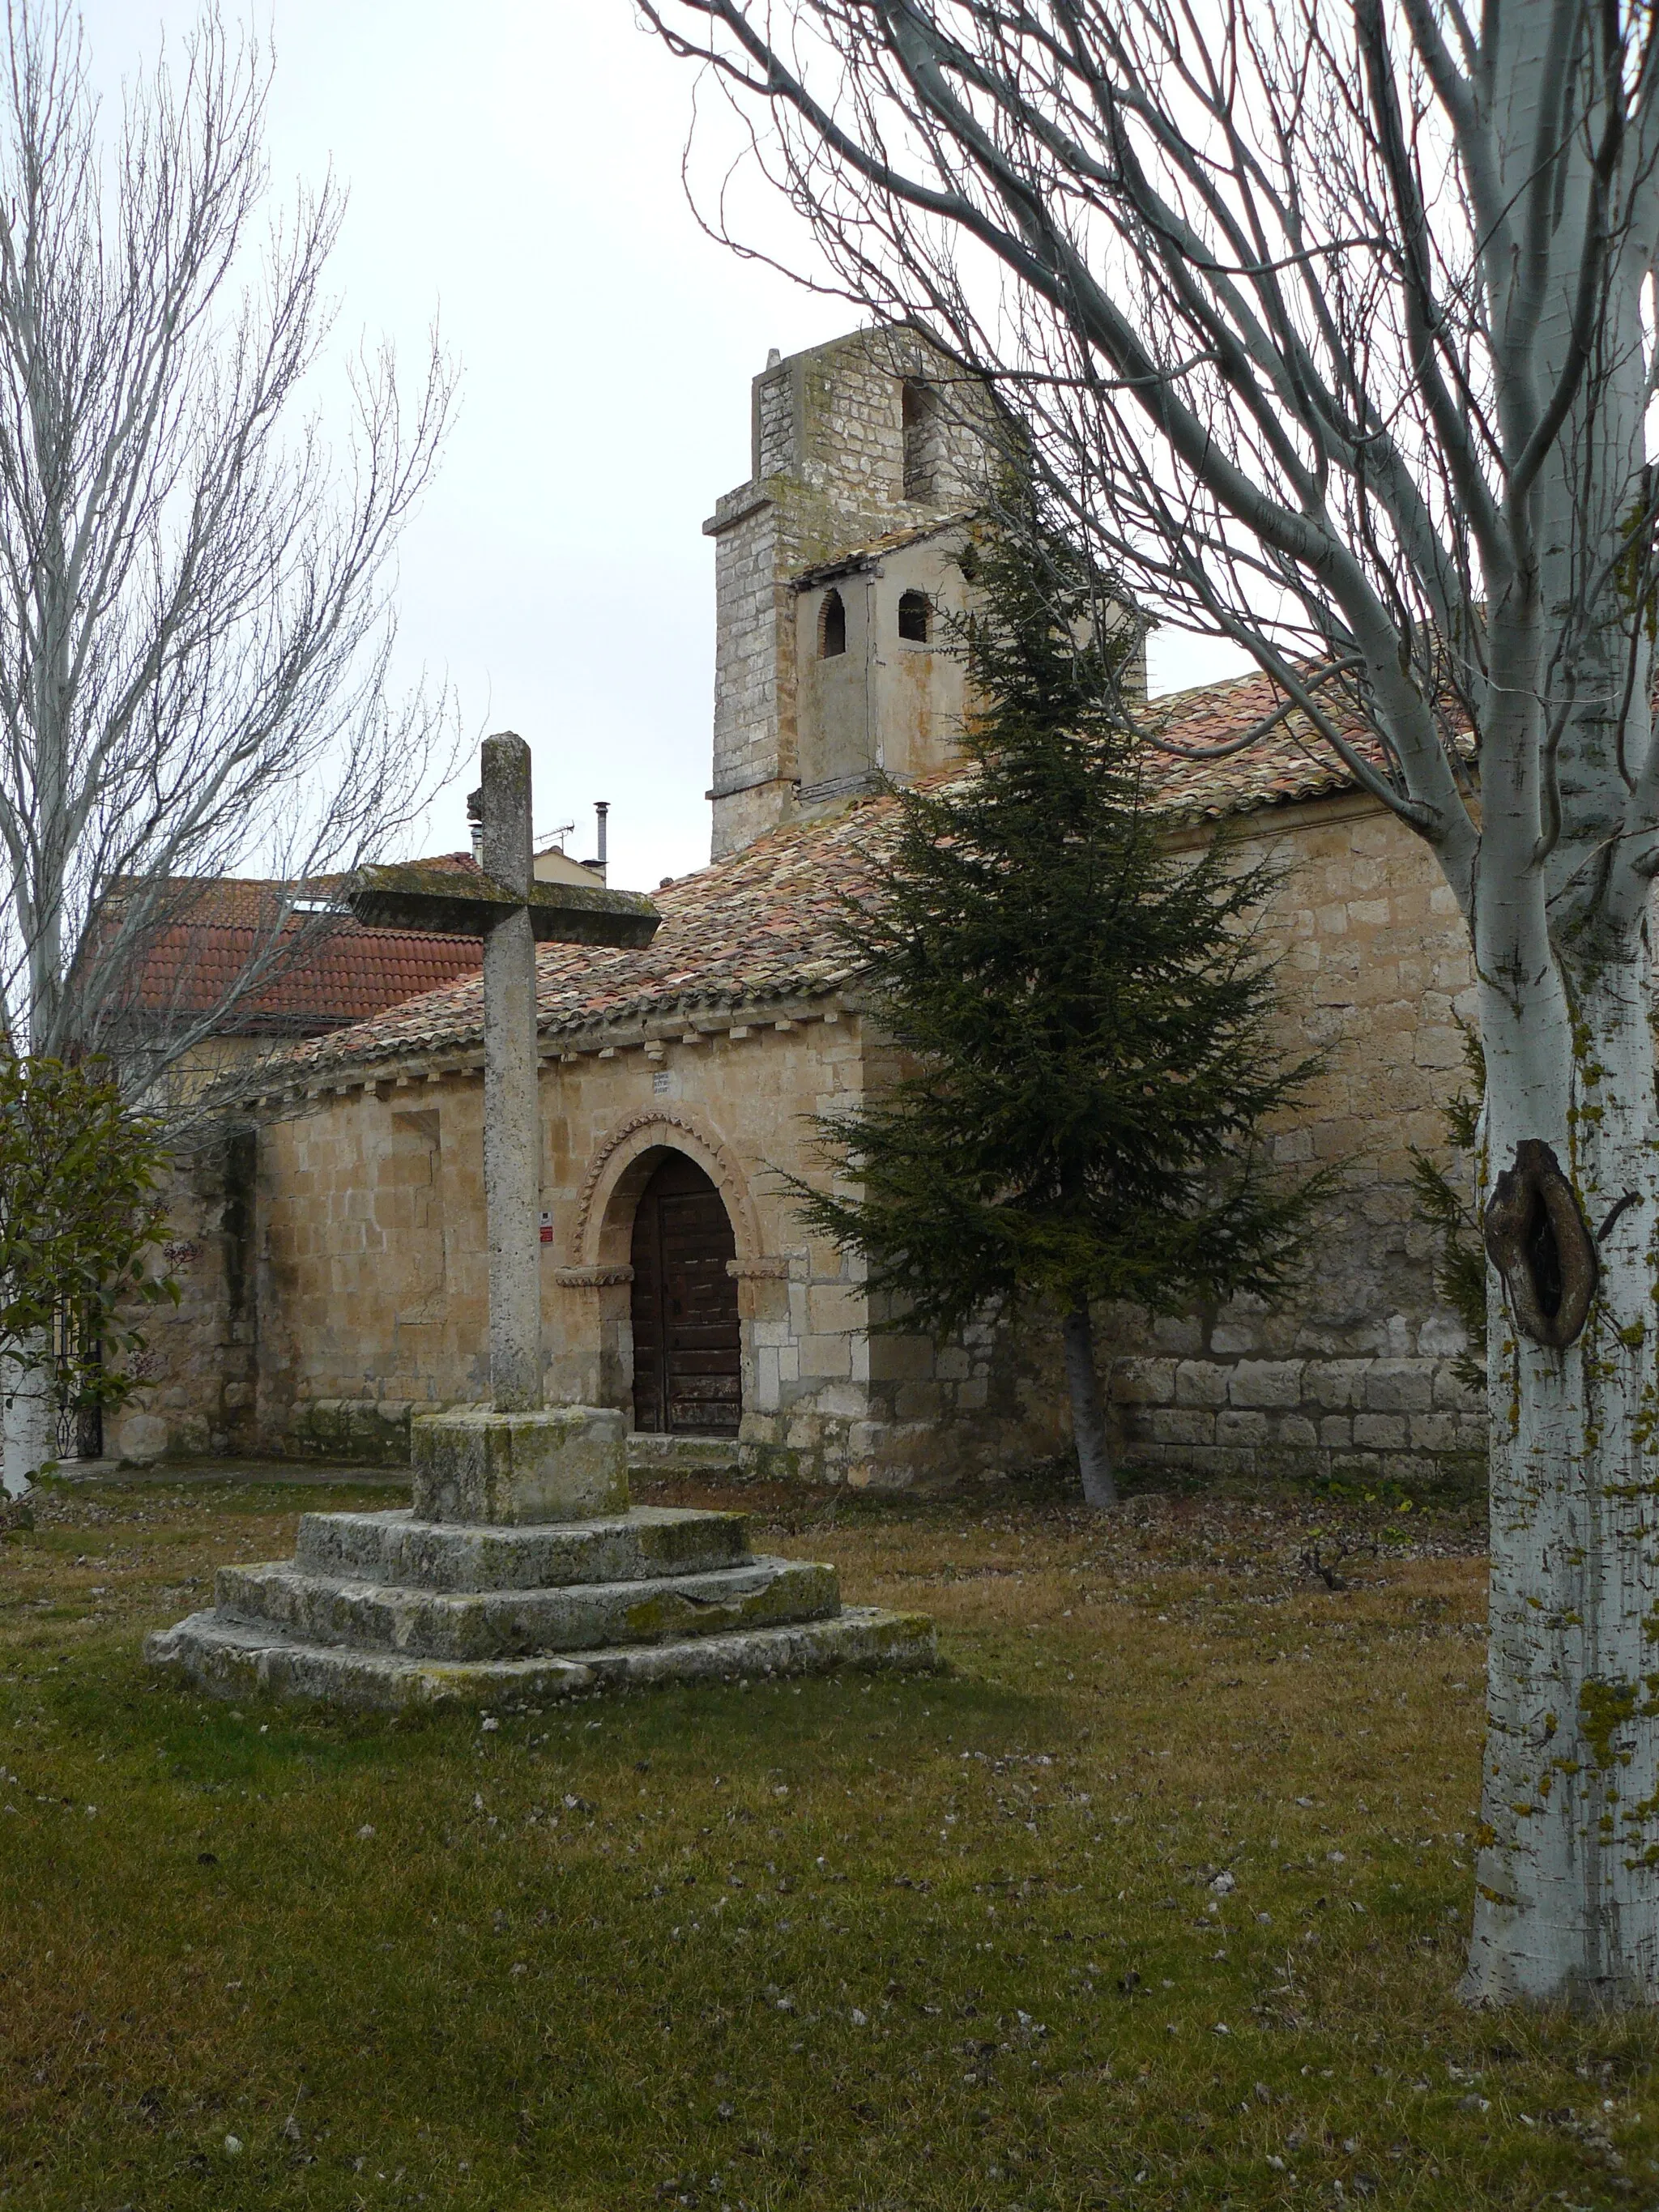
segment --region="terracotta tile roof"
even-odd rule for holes
[[[481,964],[479,945],[453,937],[368,930],[344,919],[289,955],[283,943],[301,934],[291,924],[278,935],[276,964],[269,979],[246,995],[224,1025],[228,1034],[308,1034],[359,1024],[415,996],[449,984]],[[266,933],[251,927],[191,926],[162,932],[150,949],[138,990],[141,1011],[154,1014],[206,1012],[224,1000],[254,957],[270,944]]]
[[[258,955],[270,954],[275,962],[266,980],[242,1000],[225,1026],[228,1035],[308,1035],[356,1024],[481,968],[480,943],[450,936],[365,928],[349,917],[308,913],[284,921],[293,886],[263,879],[215,878],[179,884],[174,920],[157,931],[147,949],[134,990],[138,1018],[204,1014],[223,1002]],[[427,865],[477,872],[471,854],[441,855]],[[306,885],[307,896],[325,898],[334,886],[332,878]]]
[[[652,946],[640,951],[544,946],[538,954],[539,1027],[545,1036],[827,995],[850,978],[852,963],[833,933],[841,895],[864,896],[879,875],[881,852],[894,823],[891,802],[879,797],[858,800],[836,813],[777,829],[714,865],[664,886],[653,896],[663,921]],[[1213,818],[1352,789],[1351,776],[1294,715],[1247,751],[1222,762],[1194,763],[1149,755],[1158,799],[1180,820]],[[476,975],[331,1036],[296,1047],[286,1061],[295,1077],[370,1060],[476,1048],[482,1031],[482,980]],[[1254,674],[1153,702],[1168,737],[1198,748],[1243,733],[1272,710],[1275,697],[1267,678]]]
[[[1221,761],[1187,761],[1147,750],[1148,773],[1158,803],[1182,819],[1213,819],[1352,789],[1356,780],[1298,710],[1293,710],[1249,749]],[[1270,715],[1284,696],[1266,675],[1257,672],[1159,698],[1152,702],[1148,716],[1167,739],[1194,750],[1222,744],[1242,735]],[[1340,711],[1333,699],[1328,706],[1342,736],[1364,757],[1380,765],[1382,757],[1376,741],[1355,713]]]

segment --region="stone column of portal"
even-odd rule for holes
[[[483,1166],[489,1259],[489,1370],[494,1407],[503,1413],[534,1410],[543,1404],[539,1231],[540,1156],[538,1065],[536,948],[532,915],[526,905],[501,918],[487,933],[483,955],[484,1030]],[[482,866],[485,875],[528,901],[533,880],[530,748],[522,738],[509,732],[489,737],[482,746]]]

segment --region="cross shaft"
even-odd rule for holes
[[[538,941],[639,947],[649,944],[660,919],[648,900],[639,895],[577,885],[538,884],[533,876],[530,747],[514,732],[487,738],[482,748],[482,878],[421,864],[365,868],[349,897],[353,914],[363,925],[483,939],[484,1049],[483,1164],[489,1261],[489,1362],[491,1397],[500,1413],[533,1411],[543,1404],[539,1238],[540,1154],[535,947]]]

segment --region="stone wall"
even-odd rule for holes
[[[756,1471],[824,1482],[937,1482],[1044,1455],[1060,1441],[1054,1393],[1019,1388],[1019,1358],[988,1328],[956,1347],[868,1334],[859,1263],[805,1236],[776,1172],[810,1170],[808,1115],[847,1104],[867,1079],[866,1036],[859,1018],[832,1002],[779,1009],[665,1034],[595,1031],[590,1046],[546,1057],[542,1072],[544,1347],[550,1398],[630,1407],[632,1369],[629,1249],[638,1192],[669,1150],[697,1160],[720,1187],[733,1225],[743,1336],[743,1462]],[[463,1067],[433,1080],[372,1071],[261,1129],[259,1440],[264,1447],[379,1456],[410,1407],[477,1400],[486,1395],[486,1275],[481,1182],[481,1080]]]
[[[953,403],[959,374],[947,359],[911,331],[870,331],[849,335],[781,362],[757,379],[757,475],[793,475],[847,514],[887,524],[915,518],[919,507],[949,507],[973,496],[975,482],[983,471],[983,443],[969,420],[972,409]],[[923,400],[908,435],[924,450],[908,452],[904,387],[908,382]]]
[[[1281,1024],[1288,1053],[1326,1052],[1327,1068],[1274,1142],[1287,1164],[1339,1168],[1339,1186],[1312,1246],[1303,1287],[1270,1309],[1250,1298],[1175,1321],[1111,1316],[1105,1327],[1122,1353],[1113,1382],[1127,1449],[1140,1459],[1229,1474],[1318,1474],[1420,1485],[1462,1474],[1485,1453],[1485,1401],[1455,1372],[1464,1333],[1434,1291],[1437,1237],[1416,1218],[1411,1183],[1413,1146],[1444,1158],[1443,1103],[1462,1079],[1464,1047],[1456,1020],[1475,1018],[1468,933],[1427,848],[1374,802],[1353,795],[1275,811],[1243,825],[1240,859],[1273,854],[1291,872],[1267,919],[1267,939],[1279,952]]]
[[[131,1362],[144,1385],[125,1406],[109,1410],[103,1426],[106,1454],[142,1464],[166,1455],[247,1452],[256,1441],[257,1286],[255,1274],[257,1143],[252,1130],[240,1129],[174,1159],[167,1188],[167,1238],[153,1260],[153,1272],[170,1273],[180,1287],[179,1304],[134,1309],[130,1316],[148,1341]]]
[[[392,1081],[327,1095],[261,1126],[259,1436],[274,1449],[294,1441],[312,1448],[327,1443],[312,1407],[362,1401],[432,1407],[483,1396],[486,1382],[482,1321],[485,1292],[480,1125],[481,1084],[477,1077],[446,1085]]]

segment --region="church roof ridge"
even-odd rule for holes
[[[832,814],[787,823],[651,895],[663,918],[653,942],[640,950],[544,945],[538,952],[538,1026],[544,1039],[626,1028],[666,1018],[827,997],[854,981],[858,965],[836,930],[843,899],[869,894],[879,879],[883,846],[897,824],[892,801],[878,794],[854,799]],[[1156,785],[1150,797],[1177,824],[1219,819],[1353,790],[1356,780],[1294,712],[1245,751],[1223,760],[1189,761],[1148,751]],[[295,1082],[366,1062],[476,1048],[482,1036],[482,977],[476,972],[352,1026],[295,1046],[269,1071]],[[1167,740],[1197,749],[1226,743],[1270,714],[1279,696],[1267,676],[1251,672],[1164,697],[1146,711]],[[1375,759],[1376,743],[1345,712],[1346,733]],[[925,787],[940,788],[962,774],[958,767],[927,778]]]

